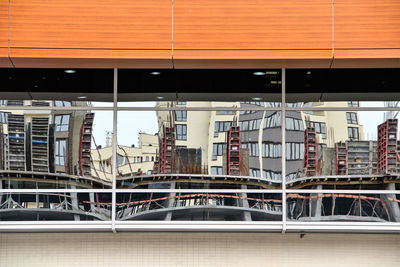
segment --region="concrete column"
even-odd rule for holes
[[[251,213],[248,211],[244,211],[242,215],[244,221],[252,221]],[[249,203],[247,199],[239,199],[238,201],[240,206],[245,208],[249,208]],[[240,196],[246,198],[247,198],[247,193],[240,193]],[[241,189],[247,190],[247,185],[241,185]]]
[[[39,201],[39,195],[38,192],[35,196],[36,204],[36,208],[40,208],[39,205],[40,204]]]
[[[94,194],[95,193],[91,192],[89,194],[89,201],[91,202],[90,207],[92,213],[96,212],[95,211],[95,204],[93,204],[95,201]]]
[[[0,193],[0,207],[3,202],[2,198],[3,200],[3,193]],[[0,179],[0,190],[3,189],[2,183],[4,182]]]
[[[78,211],[79,209],[78,198],[78,194],[76,193],[70,193],[72,208],[74,210]],[[80,221],[80,216],[78,215],[74,215],[74,220],[76,221]],[[76,187],[75,186],[71,186],[71,189],[76,189]]]
[[[388,198],[392,198],[397,199],[395,194],[382,194],[381,197],[381,199],[385,200],[385,202],[389,211],[390,220],[393,221],[400,222],[400,208],[398,203],[393,201],[388,200]],[[395,190],[395,183],[390,183],[385,185],[385,190]]]
[[[317,198],[319,199],[312,199],[311,202],[311,217],[313,217],[320,218],[322,214],[322,198]],[[322,185],[317,185],[315,189],[320,190],[322,190]],[[322,195],[320,194],[311,194],[311,196]]]
[[[167,200],[167,208],[173,208],[173,204],[175,200],[175,199],[172,198],[172,199]],[[169,221],[171,221],[172,217],[172,211],[168,211],[166,215],[164,220]],[[170,187],[170,189],[174,189],[176,188],[176,184],[177,183],[173,182]],[[176,195],[176,193],[174,192],[169,194],[169,197],[175,197]]]
[[[371,164],[369,167],[369,172],[370,176],[372,173],[373,167],[372,169],[373,163],[372,165],[374,151],[373,146],[373,141],[369,141],[369,161]]]

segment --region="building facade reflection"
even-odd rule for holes
[[[169,189],[169,193],[117,193],[117,220],[202,220],[243,221],[280,221],[286,215],[288,220],[315,221],[400,221],[400,209],[395,195],[377,194],[352,196],[336,194],[325,195],[317,193],[287,195],[288,212],[282,215],[282,195],[278,193],[258,193],[251,190],[282,188],[282,160],[286,160],[286,189],[343,189],[394,190],[399,179],[399,149],[397,120],[389,119],[378,128],[380,140],[366,140],[356,111],[296,111],[295,108],[310,107],[339,107],[344,108],[358,106],[358,102],[335,102],[289,103],[285,119],[286,145],[282,146],[282,115],[280,102],[156,102],[158,133],[139,133],[138,146],[117,144],[116,157],[116,189]],[[112,133],[108,133],[108,141],[104,147],[97,144],[93,132],[96,112],[90,110],[91,102],[43,101],[2,101],[5,106],[36,106],[44,109],[4,110],[1,114],[1,184],[1,189],[112,189],[113,158]],[[0,220],[109,220],[111,216],[111,201],[109,193],[56,193],[0,194]],[[232,189],[239,193],[176,193],[175,189],[215,190]],[[46,107],[85,107],[87,110],[61,109],[46,109]],[[206,109],[192,111],[193,107]],[[282,159],[284,148],[286,157]],[[165,107],[172,110],[164,111]]]

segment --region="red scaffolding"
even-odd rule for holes
[[[317,158],[317,148],[316,131],[314,127],[307,127],[305,131],[305,139],[304,143],[305,147],[304,166],[305,172],[305,176],[315,176],[316,174]]]
[[[173,171],[173,154],[175,143],[174,132],[174,128],[164,126],[163,129],[163,135],[160,141],[160,147],[159,168],[159,173],[172,173]]]
[[[80,132],[79,155],[79,174],[82,176],[91,176],[91,146],[92,132],[94,116],[94,113],[87,113],[84,117]]]
[[[228,134],[227,159],[227,174],[230,175],[240,175],[240,162],[241,156],[240,131],[240,127],[238,126],[231,126]]]
[[[348,173],[348,167],[347,148],[347,144],[343,142],[340,142],[335,144],[336,152],[336,174],[339,175],[347,175]]]
[[[398,119],[389,119],[383,123],[378,126],[378,161],[377,168],[379,173],[384,173],[397,172],[397,137]]]

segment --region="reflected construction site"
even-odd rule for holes
[[[222,221],[278,221],[282,219],[282,195],[278,193],[197,193],[202,189],[230,189],[235,190],[282,189],[282,160],[286,161],[286,189],[312,189],[395,190],[400,178],[398,123],[395,114],[386,114],[376,129],[377,140],[366,138],[357,112],[337,111],[286,111],[285,124],[286,145],[282,148],[282,111],[260,110],[264,107],[280,109],[281,102],[156,102],[157,111],[152,111],[158,132],[150,133],[141,132],[131,138],[133,144],[138,137],[138,145],[117,144],[117,166],[116,181],[117,189],[171,189],[169,193],[117,193],[116,220],[199,220]],[[57,193],[57,189],[112,189],[113,149],[111,132],[106,133],[105,145],[98,145],[92,131],[96,127],[107,122],[112,128],[112,121],[96,121],[96,111],[62,110],[46,109],[46,107],[91,107],[91,102],[67,101],[1,101],[3,107],[36,106],[44,109],[8,109],[1,112],[0,143],[0,189],[54,189],[54,193],[0,193],[0,221],[67,220],[111,220],[111,193]],[[395,195],[384,194],[357,195],[308,193],[304,194],[287,194],[288,211],[286,215],[288,220],[309,221],[360,221],[371,222],[400,221],[400,205]],[[316,107],[357,107],[360,103],[354,102],[312,102],[287,104],[289,108]],[[173,189],[194,189],[193,193],[175,193]],[[210,109],[198,111],[184,110],[188,108],[199,107]],[[132,120],[126,123],[134,123],[136,114],[132,110]]]

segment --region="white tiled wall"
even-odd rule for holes
[[[116,234],[96,233],[58,233],[12,234],[0,234],[0,267],[38,266],[43,267],[50,266],[54,267],[65,266],[71,267],[132,266],[238,266],[242,267],[251,266],[350,266],[377,266],[381,267],[394,266],[400,266],[400,235],[330,234],[307,234],[302,238],[297,234],[239,233],[120,233]]]

